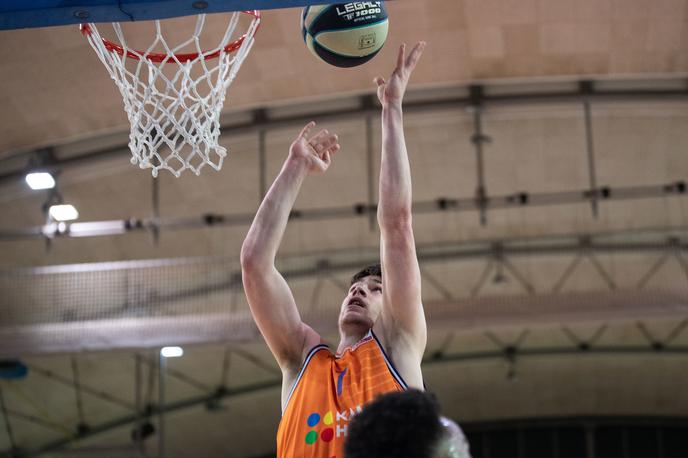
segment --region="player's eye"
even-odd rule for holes
[[[380,287],[374,287],[373,286],[372,291],[376,292],[374,291],[378,291],[381,292],[382,290],[382,288]]]

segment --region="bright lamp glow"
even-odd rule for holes
[[[72,237],[83,237],[109,235],[114,235],[123,234],[127,232],[124,221],[118,220],[113,220],[109,221],[86,222],[78,223],[71,223],[69,230],[69,235]]]
[[[32,173],[28,173],[25,177],[27,184],[34,190],[51,189],[55,187],[55,181],[53,177],[50,173],[44,172],[34,172]]]
[[[63,205],[54,205],[49,208],[49,213],[52,218],[57,221],[68,221],[77,219],[79,215],[78,212],[74,206],[69,204]]]
[[[173,346],[171,347],[163,347],[161,350],[161,354],[162,356],[167,358],[174,357],[179,357],[183,355],[183,350],[181,347]]]

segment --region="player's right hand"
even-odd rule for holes
[[[310,130],[317,124],[311,120],[303,129],[291,145],[290,150],[290,157],[297,159],[302,159],[306,161],[309,171],[319,173],[325,172],[329,167],[331,163],[332,157],[340,148],[337,135],[324,129],[313,136],[309,137]]]

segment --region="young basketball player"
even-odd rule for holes
[[[277,457],[343,457],[343,446],[349,420],[380,393],[403,390],[409,387],[424,388],[420,365],[426,342],[426,325],[421,300],[421,282],[411,222],[411,177],[403,130],[402,100],[411,74],[422,54],[426,43],[420,42],[406,57],[405,46],[400,47],[395,69],[387,81],[376,77],[377,93],[382,106],[382,156],[379,185],[378,219],[381,235],[381,266],[371,266],[356,275],[342,304],[339,318],[340,342],[335,352],[331,351],[316,332],[302,321],[289,287],[274,265],[275,257],[292,208],[303,180],[309,173],[326,171],[339,147],[337,136],[324,129],[311,137],[312,123],[307,124],[292,144],[286,161],[260,206],[242,248],[241,258],[244,288],[255,321],[282,370],[282,417],[277,436]]]

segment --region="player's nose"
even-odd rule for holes
[[[361,286],[356,286],[352,294],[354,296],[359,295],[365,297],[367,296],[365,289]]]

